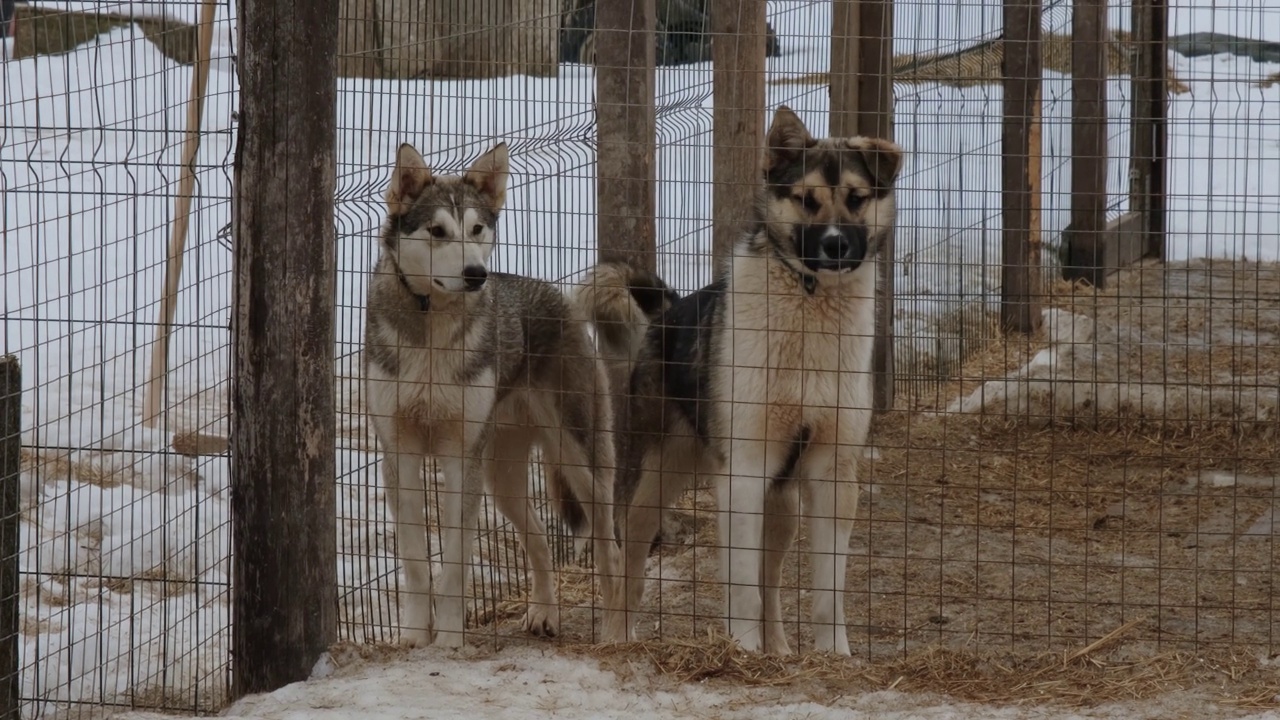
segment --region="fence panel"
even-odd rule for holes
[[[1152,698],[1179,684],[1237,703],[1273,703],[1274,674],[1259,660],[1277,653],[1275,528],[1280,499],[1274,444],[1280,402],[1279,127],[1280,12],[1261,1],[1170,8],[1161,0],[1106,5],[1055,0],[1023,8],[1041,20],[1010,35],[1001,0],[951,5],[902,0],[892,2],[891,78],[874,72],[849,86],[850,67],[832,67],[835,4],[824,0],[769,0],[760,54],[737,70],[764,71],[763,119],[785,103],[819,139],[831,133],[835,94],[866,96],[892,82],[892,136],[904,149],[892,258],[894,395],[859,454],[863,497],[853,524],[844,608],[855,665],[824,655],[782,661],[726,652],[713,475],[667,507],[646,567],[650,582],[636,625],[645,654],[599,646],[601,610],[592,558],[553,511],[542,454],[532,456],[529,485],[555,561],[561,623],[555,640],[531,639],[520,628],[532,575],[515,529],[486,497],[468,585],[468,643],[506,648],[528,642],[642,672],[648,662],[686,678],[714,672],[731,683],[815,683],[833,696],[886,688],[937,691],[980,702]],[[169,0],[122,12],[86,2],[18,3],[0,79],[0,219],[3,229],[4,346],[23,366],[18,576],[19,690],[25,717],[91,717],[122,706],[208,712],[226,703],[230,677],[231,173],[239,112],[235,4],[217,4],[186,248],[158,424],[141,422],[182,171],[201,6]],[[458,173],[500,140],[509,144],[511,175],[489,269],[531,275],[571,291],[612,238],[599,152],[638,140],[605,134],[598,111],[599,58],[649,57],[628,32],[597,36],[591,0],[443,3],[433,10],[399,0],[342,0],[338,43],[335,336],[338,639],[373,654],[403,640],[405,581],[364,390],[367,295],[397,146],[412,142],[437,176]],[[758,217],[719,217],[716,189],[759,183],[744,164],[730,177],[716,167],[727,114],[715,41],[735,38],[713,0],[653,0],[653,81],[653,247],[656,271],[683,296],[713,281],[717,229]],[[1022,210],[1039,211],[1039,237],[1016,237],[1029,258],[1008,269],[1002,248],[1012,228],[1002,185],[1003,123],[1038,117],[1039,143],[1030,137]],[[788,552],[777,597],[791,649],[814,648],[809,618],[816,590],[807,553]],[[1146,245],[1098,284],[1062,281],[1063,267],[1082,265],[1072,230],[1141,237]],[[1022,303],[1017,334],[1001,328],[1001,298],[1015,290]],[[1006,85],[1040,86],[1006,117]],[[440,517],[436,467],[429,466],[426,517]],[[1074,96],[1086,79],[1105,111],[1090,115]],[[1005,57],[1038,30],[1039,56]],[[1074,10],[1091,7],[1095,25],[1075,28]],[[433,560],[440,561],[437,527],[424,529]],[[881,42],[858,14],[863,47]],[[1075,133],[1072,119],[1091,120],[1101,133]],[[1076,67],[1104,52],[1103,72]],[[1071,217],[1090,199],[1088,228]]]

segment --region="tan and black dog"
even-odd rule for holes
[[[616,524],[622,541],[627,615],[613,617],[626,625],[607,634],[634,637],[634,615],[643,596],[646,558],[662,512],[698,475],[715,476],[718,495],[721,581],[726,583],[725,612],[729,632],[745,649],[789,653],[781,615],[779,591],[783,555],[793,544],[801,513],[808,520],[812,572],[810,621],[817,650],[849,654],[843,599],[848,547],[859,496],[858,471],[871,420],[875,258],[896,217],[894,186],[904,154],[893,142],[862,137],[814,139],[793,111],[781,106],[772,120],[753,225],[707,287],[681,299],[652,323],[641,304],[653,281],[620,264],[598,264],[576,297],[588,318],[632,318],[632,332],[597,332],[607,358],[634,358],[628,382],[613,381],[617,459]]]

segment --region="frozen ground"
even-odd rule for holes
[[[65,701],[153,700],[207,707],[218,704],[227,660],[228,507],[226,458],[184,458],[167,452],[172,431],[226,432],[230,258],[227,241],[236,84],[230,60],[234,33],[223,4],[205,110],[196,201],[171,356],[168,431],[145,430],[137,422],[175,193],[190,68],[172,64],[136,31],[117,30],[67,55],[0,64],[0,217],[3,223],[4,352],[18,355],[24,369],[23,443],[31,452],[23,474],[23,695],[48,710]],[[340,100],[338,352],[342,403],[354,411],[340,417],[340,528],[344,634],[355,639],[385,639],[380,630],[394,623],[394,566],[372,459],[350,380],[381,192],[394,146],[413,141],[440,167],[453,168],[500,138],[512,141],[515,183],[503,221],[500,266],[553,279],[570,277],[594,258],[592,73],[570,65],[555,79],[436,82],[344,81]],[[900,193],[899,341],[918,355],[938,354],[941,316],[988,299],[995,288],[989,265],[997,255],[1000,88],[897,87],[897,137],[910,154]],[[1171,257],[1280,258],[1280,85],[1263,91],[1257,82],[1280,67],[1224,57],[1171,58],[1190,93],[1172,98],[1169,148]],[[710,68],[694,66],[660,70],[659,230],[666,274],[684,291],[705,282],[710,210]],[[899,53],[948,48],[998,28],[998,6],[896,3]],[[1069,179],[1069,80],[1046,73],[1044,229],[1050,239],[1065,226]],[[826,69],[826,3],[770,2],[770,13],[787,53],[769,61],[771,77]],[[1170,13],[1172,33],[1209,29],[1265,39],[1280,38],[1280,11],[1195,7],[1183,3]],[[1127,83],[1111,80],[1112,212],[1124,209]],[[795,106],[815,133],[825,133],[826,90],[770,85],[768,102]],[[164,11],[194,21],[195,3],[167,3]]]
[[[950,702],[942,698],[887,691],[852,695],[829,702],[817,703],[782,689],[731,687],[721,684],[675,684],[642,672],[624,680],[590,661],[567,659],[553,653],[523,648],[460,663],[442,652],[424,651],[407,660],[386,664],[357,663],[337,670],[325,679],[291,685],[269,694],[246,698],[225,710],[227,720],[345,720],[354,716],[369,720],[492,720],[543,717],[571,720],[658,718],[666,720],[744,720],[760,718],[763,706],[775,720],[1186,720],[1212,717],[1237,720],[1280,720],[1280,712],[1231,712],[1197,694],[1174,693],[1155,701],[1106,705],[1084,710],[1051,709],[1042,707],[1000,707]],[[147,713],[125,713],[118,720],[156,720],[159,716]]]

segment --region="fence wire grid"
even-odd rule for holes
[[[1275,448],[1280,379],[1280,11],[1261,0],[1168,6],[1166,38],[1133,24],[1165,4],[1052,0],[1014,16],[997,0],[952,5],[894,0],[891,45],[893,139],[904,148],[888,304],[878,305],[892,331],[892,404],[877,414],[859,473],[863,496],[851,538],[845,599],[851,652],[873,668],[857,680],[874,689],[877,669],[928,668],[900,686],[992,700],[1158,693],[1173,675],[1207,683],[1211,667],[1228,668],[1230,698],[1278,685],[1259,662],[1280,653],[1277,536],[1280,517],[1280,465]],[[229,701],[231,622],[231,201],[238,100],[236,3],[216,2],[206,88],[198,94],[203,4],[161,0],[117,4],[67,0],[8,3],[0,20],[0,215],[3,219],[4,348],[23,371],[20,432],[19,503],[16,550],[0,553],[17,571],[20,717],[95,717],[122,707],[210,713]],[[606,246],[652,252],[658,273],[683,296],[713,280],[716,228],[747,220],[718,211],[717,187],[755,188],[757,176],[718,171],[713,42],[741,42],[711,17],[725,0],[653,0],[653,34],[598,31],[593,0],[528,0],[427,6],[392,0],[340,0],[335,357],[339,639],[382,646],[402,640],[405,581],[363,390],[367,296],[396,148],[411,142],[437,175],[459,173],[500,140],[510,147],[511,176],[490,269],[533,276],[572,291]],[[584,645],[601,639],[593,563],[547,502],[547,474],[534,454],[529,483],[556,562],[560,625],[554,641],[521,632],[531,568],[510,524],[486,497],[467,590],[469,643]],[[667,643],[723,632],[713,483],[705,478],[664,513],[636,626],[653,657],[679,664]],[[815,138],[828,136],[840,68],[831,68],[834,2],[770,0],[762,39],[763,107],[736,108],[769,121],[778,105],[794,108]],[[652,41],[652,138],[600,136],[598,106],[621,102],[596,83],[611,58],[647,56]],[[785,632],[794,651],[813,648],[807,532],[803,526],[780,583]],[[1101,114],[1074,120],[1075,66],[1105,56]],[[621,143],[653,177],[637,202],[634,177],[599,182],[598,156]],[[1009,195],[1009,127],[1018,121],[1040,151],[1020,151],[1024,195]],[[1009,79],[1007,55],[1038,34],[1042,74]],[[1008,682],[1039,669],[1047,653],[1064,665],[1053,688]],[[1009,80],[1029,80],[1033,117],[1010,116]],[[1096,176],[1082,187],[1081,123],[1093,125]],[[1112,268],[1100,285],[1062,279],[1086,258]],[[1102,26],[1083,47],[1072,20],[1082,8],[1101,9]],[[437,487],[428,482],[428,544],[439,561]],[[188,113],[199,98],[198,152],[190,159]],[[1168,193],[1136,189],[1159,162]],[[1038,30],[1006,26],[1006,17],[1038,17]],[[156,373],[156,342],[168,336],[165,372]],[[1167,97],[1167,120],[1147,116],[1156,97]],[[1010,258],[1010,217],[1027,222],[1013,233],[1020,255]],[[963,679],[937,669],[948,662],[971,668]],[[764,137],[737,141],[758,156]]]

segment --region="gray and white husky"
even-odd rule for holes
[[[660,514],[699,475],[716,476],[720,563],[728,630],[744,649],[789,653],[781,615],[779,591],[783,558],[794,541],[801,512],[809,523],[813,602],[809,618],[817,650],[850,654],[843,602],[848,548],[859,497],[858,468],[871,421],[875,256],[896,218],[894,187],[904,154],[893,142],[862,137],[814,139],[794,112],[781,106],[772,121],[753,223],[708,287],[682,298],[650,324],[642,306],[653,279],[618,263],[597,265],[575,297],[587,317],[631,323],[631,332],[598,332],[606,356],[632,362],[628,381],[613,381],[618,462],[615,518],[623,548],[626,614],[613,616],[624,625],[612,631],[631,640],[644,586],[646,556],[658,529]]]
[[[569,527],[592,538],[607,627],[616,627],[618,552],[612,518],[614,463],[606,372],[588,334],[587,325],[559,290],[544,281],[487,271],[508,176],[508,152],[504,142],[485,154],[460,176],[434,175],[413,146],[400,146],[386,199],[387,214],[380,237],[381,252],[369,285],[364,361],[367,409],[383,452],[382,465],[388,500],[395,522],[398,554],[406,575],[402,636],[410,644],[462,645],[465,619],[464,580],[478,523],[480,493],[488,488],[499,511],[512,523],[526,552],[532,576],[531,599],[522,625],[534,635],[556,635],[560,625],[551,554],[530,494],[530,447],[540,446],[547,471],[548,493]],[[434,593],[425,532],[424,459],[434,457],[442,471],[439,529],[443,555],[441,579]]]

